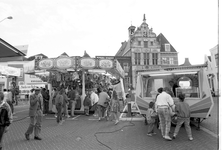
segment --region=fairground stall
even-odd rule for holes
[[[0,64],[0,76],[2,76],[8,79],[11,78],[12,81],[8,87],[11,87],[7,89],[11,89],[13,97],[13,99],[19,94],[19,90],[16,85],[16,78],[21,76],[21,70],[18,68],[11,67],[7,66],[1,66]],[[17,98],[16,101],[17,103]],[[2,92],[2,89],[1,90]]]
[[[137,77],[136,98],[136,102],[141,114],[145,114],[148,108],[148,104],[150,101],[154,101],[157,94],[157,89],[161,87],[165,87],[169,88],[169,94],[172,96],[175,103],[180,100],[176,97],[181,93],[184,93],[186,97],[185,100],[189,105],[191,110],[191,118],[198,122],[198,128],[201,121],[209,117],[214,104],[213,100],[209,86],[207,73],[205,67],[206,69],[206,64],[202,65],[190,66],[182,66],[167,68],[161,70],[155,71],[151,71],[139,72]],[[171,123],[175,123],[174,117]]]
[[[27,74],[32,74],[40,77],[49,83],[48,89],[51,91],[52,87],[62,87],[66,88],[72,86],[74,86],[81,91],[78,92],[81,93],[81,102],[77,106],[76,111],[84,111],[83,105],[83,101],[85,96],[85,91],[89,89],[95,88],[95,84],[99,84],[102,86],[108,83],[110,78],[114,78],[120,81],[121,88],[120,88],[122,95],[123,99],[125,98],[123,82],[124,75],[124,71],[119,63],[116,59],[102,59],[86,57],[82,57],[78,56],[70,57],[66,55],[61,55],[57,58],[37,59],[35,61],[35,70]],[[41,76],[41,74],[46,74],[44,73],[49,72],[49,76]],[[79,106],[79,110],[77,110],[78,108]]]

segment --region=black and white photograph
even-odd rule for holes
[[[222,134],[221,121],[223,105],[221,107],[221,72],[219,54],[220,46],[221,9],[219,0],[82,0],[0,0],[0,150],[153,150],[222,150]]]

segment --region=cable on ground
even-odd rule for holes
[[[107,145],[103,143],[99,140],[98,139],[97,134],[103,134],[114,133],[119,131],[126,127],[135,126],[134,122],[133,124],[132,121],[133,117],[131,117],[131,119],[128,125],[125,125],[121,128],[113,131],[107,132],[97,132],[93,135],[96,137],[97,142],[98,142],[109,149],[112,150],[112,148]]]

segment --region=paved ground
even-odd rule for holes
[[[219,97],[215,97],[213,98],[214,102],[214,106],[212,110],[211,115],[208,119],[205,120],[201,123],[201,127],[203,127],[218,135],[219,131]]]
[[[80,150],[143,150],[151,149],[158,150],[162,149],[169,150],[215,150],[219,149],[218,140],[219,139],[202,130],[197,130],[193,125],[192,130],[194,141],[188,141],[184,128],[181,128],[179,135],[174,141],[166,141],[162,139],[159,130],[156,129],[157,135],[149,138],[146,134],[147,128],[142,121],[138,121],[130,122],[124,121],[115,126],[113,121],[103,121],[99,122],[92,116],[89,117],[85,116],[78,116],[74,119],[69,119],[61,126],[56,124],[53,115],[44,116],[41,136],[44,140],[40,141],[36,141],[32,138],[30,141],[26,141],[24,135],[29,123],[29,118],[27,118],[28,111],[28,107],[27,103],[22,103],[15,107],[16,114],[14,118],[14,123],[10,127],[9,131],[4,138],[4,149],[8,150]],[[219,114],[218,107],[218,101],[215,97],[215,106],[212,111],[212,116],[201,123],[202,127],[218,135],[218,118]],[[172,126],[172,132],[174,129]]]
[[[156,129],[157,135],[149,138],[146,134],[147,128],[142,121],[130,123],[131,122],[121,122],[117,125],[114,125],[114,122],[110,121],[102,121],[98,122],[93,116],[88,117],[86,116],[79,116],[75,119],[70,119],[65,121],[63,125],[57,125],[55,120],[52,115],[48,115],[44,117],[42,131],[41,136],[43,139],[42,141],[38,141],[31,139],[30,141],[26,141],[24,135],[29,123],[29,119],[25,118],[27,114],[27,111],[21,111],[15,115],[18,117],[14,119],[14,123],[11,125],[10,130],[4,137],[4,146],[5,150],[75,150],[118,150],[146,150],[151,149],[158,150],[162,149],[169,150],[218,150],[218,139],[201,130],[199,132],[194,126],[192,129],[194,141],[188,141],[184,128],[181,129],[179,135],[176,140],[170,141],[165,141],[161,136],[158,129],[157,131]]]

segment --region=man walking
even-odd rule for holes
[[[171,117],[170,110],[168,110],[173,108],[170,108],[174,106],[174,102],[172,98],[167,92],[168,88],[164,88],[162,93],[161,93],[157,96],[156,103],[156,110],[158,113],[159,118],[160,122],[161,132],[164,139],[172,141],[170,140],[172,140],[169,135],[171,124]]]
[[[44,115],[48,114],[49,106],[49,94],[48,94],[46,89],[44,87],[41,92],[43,99],[43,107],[44,105],[43,110],[43,114],[46,114]]]
[[[40,89],[35,89],[35,93],[30,96],[30,105],[29,112],[30,120],[30,124],[27,131],[26,130],[25,136],[28,141],[30,139],[29,135],[32,134],[32,133],[34,129],[34,139],[37,140],[41,140],[41,138],[39,136],[41,129],[42,115],[43,117],[42,111],[43,107],[43,103],[41,98],[39,94],[40,93]]]
[[[98,104],[98,112],[99,120],[100,122],[101,118],[104,118],[104,116],[106,105],[106,101],[107,103],[110,99],[109,100],[109,96],[106,91],[108,90],[104,89],[103,88],[103,93],[102,91],[99,95],[99,100],[97,106]]]
[[[12,123],[12,119],[13,119],[10,107],[7,102],[5,102],[3,101],[4,97],[4,95],[1,91],[0,94],[0,150],[2,150],[3,143],[2,145],[2,143],[4,135],[9,129],[9,125]]]
[[[71,116],[74,117],[74,112],[76,104],[76,101],[77,93],[72,86],[71,89],[68,93],[68,98],[70,98],[71,106]]]

